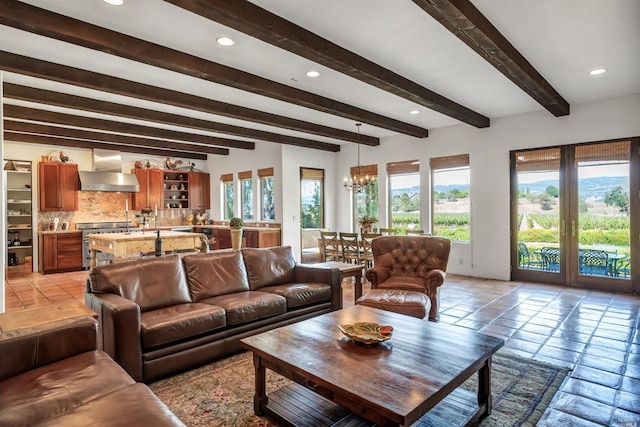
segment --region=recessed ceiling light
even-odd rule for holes
[[[122,5],[124,2],[124,0],[103,0],[107,3],[113,5]]]
[[[608,71],[607,70],[606,68],[597,68],[592,70],[588,73],[591,75],[599,75],[604,73]]]
[[[306,72],[306,76],[311,77],[317,77],[321,74],[319,72],[314,70],[309,70],[311,71]]]
[[[223,46],[230,46],[234,44],[235,42],[231,38],[227,37],[218,37],[216,40],[217,43]]]
[[[414,115],[416,115],[420,113],[420,111],[418,110],[413,110],[409,112],[409,114]]]

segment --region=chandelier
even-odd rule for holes
[[[358,133],[357,140],[357,166],[354,168],[352,168],[353,173],[349,181],[346,177],[344,183],[344,188],[348,191],[352,191],[357,193],[361,193],[366,191],[367,187],[373,183],[373,179],[368,176],[363,176],[360,163],[360,129],[361,123],[356,123]]]

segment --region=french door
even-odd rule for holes
[[[638,261],[640,212],[638,197],[640,186],[638,138],[625,140],[518,151],[511,152],[512,178],[511,183],[512,279],[627,292],[640,291],[638,283]]]

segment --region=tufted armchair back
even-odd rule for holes
[[[366,277],[371,283],[371,288],[408,290],[424,292],[431,300],[430,318],[436,318],[437,314],[439,293],[437,288],[444,283],[450,250],[450,240],[441,237],[421,236],[381,236],[373,239],[371,245],[374,261],[374,267],[366,271]]]

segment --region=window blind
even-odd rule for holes
[[[387,163],[386,168],[388,175],[407,174],[414,173],[419,173],[419,160],[407,160],[409,161],[393,162]]]
[[[449,169],[465,167],[469,166],[469,154],[462,154],[460,155],[456,155],[440,157],[430,158],[430,167],[432,171],[434,170]]]

